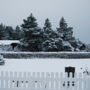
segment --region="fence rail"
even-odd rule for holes
[[[75,77],[73,79],[72,74],[71,72],[70,76],[69,78],[66,72],[65,74],[61,72],[62,73],[55,72],[57,73],[51,72],[53,73],[46,72],[48,73],[40,72],[42,73],[38,72],[37,73],[35,72],[30,73],[32,72],[3,72],[3,70],[0,74],[0,90],[90,90],[90,77],[87,77],[87,76],[80,73],[78,74],[75,73]]]

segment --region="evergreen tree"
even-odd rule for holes
[[[41,44],[43,45],[43,49],[41,50],[49,52],[52,51],[50,52],[62,51],[63,49],[62,42],[64,41],[60,38],[56,38],[56,39],[51,38],[46,40]]]
[[[44,40],[42,44],[43,48],[43,51],[58,51],[59,50],[58,45],[59,45],[61,44],[56,44],[58,43],[57,42],[56,39],[57,41],[59,37],[57,32],[52,29],[52,27],[51,23],[48,18],[45,20],[44,28],[43,26],[44,34],[43,33]],[[59,43],[61,42],[58,42]]]
[[[45,40],[49,39],[52,31],[52,30],[51,26],[52,27],[51,23],[48,18],[45,20],[45,21],[43,29],[44,31],[44,40]]]
[[[21,41],[24,47],[28,49],[30,51],[40,51],[41,49],[41,45],[43,34],[41,28],[39,28],[37,22],[36,23],[36,18],[31,14],[27,19],[26,21],[24,18],[24,24],[21,25],[22,28],[24,33],[24,36]]]
[[[31,15],[28,17],[27,17],[26,21],[24,18],[23,22],[24,22],[21,26],[22,28],[27,29],[37,27],[38,23],[37,25],[36,19],[31,12]]]
[[[60,26],[61,30],[65,31],[65,30],[68,26],[63,16],[60,21]]]
[[[47,33],[52,30],[52,26],[51,23],[48,18],[45,20],[44,28],[43,28],[46,33]]]
[[[68,27],[68,26],[64,18],[62,17],[60,21],[59,28],[57,28],[57,30],[59,33],[60,37],[64,38],[62,39],[67,41],[70,40],[72,37],[73,33],[72,29],[74,29],[72,27]]]
[[[49,34],[50,35],[52,31],[52,27],[51,23],[48,18],[45,20],[44,28],[43,26],[44,31],[45,35],[46,33],[49,38]]]
[[[47,18],[45,21],[44,28],[43,26],[44,34],[44,39],[46,40],[52,38],[57,38],[58,37],[58,33],[57,35],[56,31],[53,30],[52,27],[50,20]]]
[[[5,26],[2,24],[0,24],[0,40],[3,40],[5,36]]]
[[[21,38],[21,34],[22,36],[21,30],[19,26],[16,26],[15,30],[14,31],[14,35],[13,39],[16,40],[20,40]]]
[[[0,39],[3,40],[8,40],[9,38],[9,40],[13,39],[13,35],[14,37],[13,32],[13,28],[10,26],[6,26],[2,24],[0,24]]]
[[[7,39],[12,40],[14,39],[14,30],[12,26],[6,26],[5,30],[6,30],[7,35]]]

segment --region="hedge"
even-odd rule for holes
[[[60,58],[73,59],[87,58],[90,58],[90,52],[0,52],[0,54],[4,56],[4,58]]]

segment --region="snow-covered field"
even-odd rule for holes
[[[51,59],[40,59],[34,58],[32,59],[5,59],[5,63],[6,62],[4,66],[0,66],[0,71],[16,71],[21,72],[19,71],[27,72],[25,71],[30,72],[64,72],[65,71],[65,67],[72,66],[72,67],[76,67],[76,72],[83,72],[83,69],[84,71],[87,66],[90,71],[90,59],[53,59],[55,58]]]
[[[20,56],[21,55],[21,57],[20,58],[22,58],[23,54],[25,56],[25,58],[27,58],[27,57],[30,58],[30,57],[27,56],[31,56],[31,55],[33,56],[37,54],[37,57],[38,57],[38,55],[39,55],[39,57],[40,57],[40,56],[45,54],[47,56],[47,55],[50,55],[51,58],[51,55],[54,55],[54,58],[52,58],[50,59],[50,58],[43,58],[41,59],[41,58],[32,58],[32,59],[5,59],[5,61],[6,62],[4,66],[0,66],[0,71],[24,71],[25,72],[25,71],[28,71],[28,72],[64,72],[65,71],[65,67],[71,66],[76,68],[76,72],[83,72],[86,69],[87,66],[90,71],[90,59],[88,58],[88,59],[59,59],[59,58],[56,59],[55,57],[57,57],[59,55],[63,54],[64,55],[64,57],[67,57],[67,54],[69,54],[69,56],[71,55],[72,56],[72,54],[79,55],[82,57],[84,53],[84,55],[87,55],[84,57],[89,56],[90,54],[89,52],[58,52],[58,53],[53,52],[52,54],[51,52],[38,52],[37,53],[36,52],[35,53],[34,52],[32,53],[32,52],[28,52],[28,53],[27,52],[20,52],[18,53],[18,52],[5,52],[4,49],[6,50],[6,48],[8,49],[7,47],[8,47],[8,45],[10,45],[11,43],[19,43],[19,41],[18,40],[0,40],[1,49],[0,50],[1,52],[0,53],[2,53],[3,54],[4,53],[5,56],[6,56],[6,54],[8,54],[8,53],[10,54],[11,53],[11,55],[8,56],[12,56],[15,55],[15,58],[16,56]],[[2,48],[2,46],[5,46],[5,48],[4,47]],[[9,49],[10,51],[12,51],[12,50],[10,50],[10,46]],[[7,47],[5,45],[7,45]],[[7,51],[9,51],[7,50]],[[45,53],[43,54],[43,53]],[[28,55],[27,55],[28,54]],[[39,54],[40,54],[40,55]],[[55,55],[54,54],[55,54]],[[26,56],[25,55],[26,55]],[[49,57],[49,56],[48,57]],[[55,58],[55,59],[54,58]],[[81,69],[82,68],[82,69]]]

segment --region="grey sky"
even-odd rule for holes
[[[0,24],[1,22],[7,25],[10,25],[14,27],[17,25],[23,24],[22,23],[24,18],[25,18],[30,15],[31,11],[37,19],[37,21],[42,28],[44,21],[47,17],[51,20],[54,30],[57,27],[61,17],[64,16],[70,27],[71,25],[74,29],[74,35],[82,41],[86,43],[90,43],[90,0],[0,0]]]

